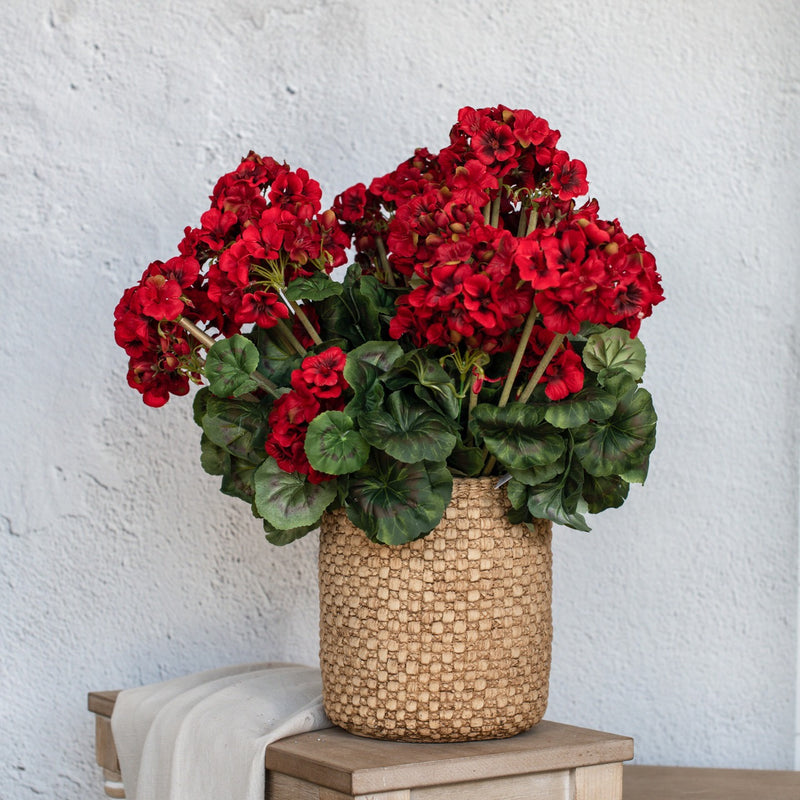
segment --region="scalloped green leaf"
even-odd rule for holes
[[[628,471],[641,467],[642,462],[654,448],[657,417],[649,391],[639,388],[629,392],[620,399],[613,415],[605,422],[591,422],[574,431],[574,452],[587,472],[595,476],[625,475]]]
[[[460,409],[460,402],[452,379],[439,362],[429,357],[422,350],[416,350],[406,353],[394,363],[391,369],[382,379],[390,391],[396,391],[408,386],[423,387],[433,393],[441,407],[449,416],[456,417]]]
[[[574,428],[585,424],[590,420],[604,420],[609,418],[616,408],[617,400],[615,396],[597,387],[587,387],[561,401],[547,405],[544,419],[555,427],[562,429]]]
[[[362,362],[374,366],[381,372],[387,372],[392,366],[403,354],[403,350],[397,342],[379,341],[368,341],[350,351],[347,355],[347,363],[345,367],[344,377],[349,380],[347,374],[347,367],[355,363]]]
[[[618,476],[599,477],[586,473],[582,493],[583,497],[587,502],[590,513],[596,514],[606,509],[621,507],[628,494],[630,484]]]
[[[549,424],[543,421],[545,412],[544,407],[515,403],[510,403],[502,408],[481,403],[473,410],[473,422],[490,453],[508,469],[524,470],[553,463],[558,460],[565,451],[566,445],[563,435]]]
[[[202,419],[206,412],[208,401],[211,396],[210,390],[206,386],[202,386],[195,394],[193,400],[193,419],[196,425],[202,427]]]
[[[466,477],[477,477],[481,472],[485,464],[486,456],[482,448],[465,446],[462,442],[458,441],[450,455],[448,456],[447,463],[451,471]]]
[[[428,463],[404,464],[375,451],[363,469],[351,476],[347,510],[348,518],[372,540],[392,545],[405,544],[429,533],[440,521],[449,502],[452,491],[452,476],[444,463]]]
[[[201,454],[200,461],[204,471],[211,475],[224,475],[230,468],[231,456],[225,449],[212,442],[205,433],[201,433]]]
[[[354,392],[353,398],[345,407],[344,412],[349,416],[354,419],[365,412],[380,410],[383,406],[385,391],[383,384],[379,380],[379,372],[374,366],[364,363],[359,363],[351,370],[351,374],[359,373],[356,384],[349,381],[345,373],[345,376]]]
[[[354,424],[351,418],[341,411],[326,411],[319,415],[309,423],[305,443],[305,451],[311,466],[318,470],[329,474],[340,475],[353,472],[361,468],[366,462],[370,449],[369,445],[358,431],[354,430]]]
[[[445,421],[426,406],[410,404],[401,393],[395,392],[387,398],[387,411],[380,410],[364,413],[359,420],[360,432],[365,440],[372,446],[405,463],[415,463],[423,460],[442,461],[448,457],[458,441]]]
[[[586,366],[597,374],[606,369],[622,369],[629,373],[635,380],[640,380],[645,370],[645,364],[646,358],[644,346],[638,338],[631,338],[628,332],[619,328],[611,328],[603,332],[590,335],[583,350],[583,360]]]
[[[556,523],[578,530],[587,532],[591,530],[582,513],[577,509],[582,501],[583,470],[577,465],[573,464],[569,473],[558,480],[532,487],[527,487],[528,493],[527,507],[533,517],[551,520]]]
[[[340,296],[344,290],[342,284],[330,278],[326,273],[316,272],[309,276],[303,276],[291,281],[283,292],[286,298],[293,301],[303,300],[320,301],[327,298]]]
[[[258,371],[279,386],[288,386],[290,382],[291,372],[300,366],[302,359],[294,350],[288,351],[283,349],[277,341],[273,338],[274,334],[271,329],[265,329],[256,327],[247,335],[258,349],[260,356]]]
[[[305,475],[283,471],[274,459],[268,457],[255,472],[255,507],[259,515],[278,530],[285,530],[314,524],[337,495],[337,483],[335,479],[317,484],[310,483]]]
[[[277,546],[284,546],[303,537],[311,531],[319,527],[320,519],[312,524],[289,529],[278,529],[271,525],[267,520],[263,520],[263,524],[265,532],[265,537],[268,542]]]
[[[565,468],[565,458],[563,455],[553,463],[522,470],[516,469],[510,469],[509,471],[515,480],[524,485],[533,486],[549,481],[562,474]]]
[[[251,504],[255,498],[254,478],[258,465],[241,459],[231,458],[230,466],[223,476],[220,489],[223,493],[240,499]]]
[[[637,387],[637,380],[628,372],[624,369],[619,368],[615,369],[605,369],[597,374],[597,381],[604,389],[613,394],[616,398],[620,398]]]
[[[207,352],[204,373],[209,382],[209,390],[219,397],[237,397],[257,389],[259,384],[251,377],[259,365],[260,358],[258,350],[250,340],[239,334],[235,334],[228,338],[217,340]]]
[[[269,404],[248,402],[241,400],[227,400],[210,396],[206,405],[206,412],[202,419],[202,429],[212,442],[238,458],[259,464],[263,457],[264,445],[268,431],[267,421],[269,410]]]

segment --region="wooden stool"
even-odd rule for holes
[[[622,800],[622,762],[633,757],[633,739],[544,721],[531,730],[509,739],[457,744],[418,744],[380,741],[353,736],[338,728],[325,729],[283,739],[269,746],[266,753],[267,797],[271,800],[446,800],[509,800],[522,797],[537,800]],[[117,692],[96,692],[89,694],[89,710],[96,714],[96,760],[104,768],[107,795],[117,798],[125,797],[109,722]]]

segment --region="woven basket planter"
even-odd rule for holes
[[[427,537],[403,546],[375,545],[338,510],[322,517],[319,565],[320,599],[320,655],[325,709],[333,722],[352,733],[375,738],[409,741],[471,741],[512,736],[533,726],[543,717],[547,702],[552,634],[551,609],[551,522],[537,520],[536,531],[507,522],[507,493],[494,488],[495,478],[455,479],[452,500],[441,523]]]

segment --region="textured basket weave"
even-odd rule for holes
[[[546,709],[552,635],[551,608],[551,522],[537,521],[535,533],[523,525],[512,525],[506,518],[508,503],[505,491],[494,489],[494,478],[455,479],[452,500],[441,523],[427,537],[403,546],[376,545],[349,522],[343,509],[324,515],[321,528],[319,567],[320,597],[320,655],[325,709],[333,722],[351,732],[368,737],[409,741],[471,741],[512,736],[535,725]]]

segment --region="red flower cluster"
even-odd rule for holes
[[[411,290],[399,297],[389,333],[396,339],[406,335],[415,346],[465,347],[491,353],[514,351],[524,322],[534,306],[541,316],[541,324],[552,333],[577,333],[582,321],[622,327],[635,336],[641,321],[663,297],[654,260],[640,236],[626,236],[618,222],[600,221],[595,200],[576,209],[574,200],[588,191],[585,165],[556,147],[560,134],[529,111],[499,107],[482,109],[462,108],[450,135],[450,145],[434,156],[422,149],[395,170],[366,186],[358,184],[337,197],[333,206],[354,238],[362,264],[389,282],[404,282]],[[545,373],[552,399],[581,388],[582,372],[566,348]]]
[[[319,354],[306,357],[299,368],[293,371],[291,377],[292,390],[276,399],[268,418],[270,432],[265,445],[266,452],[275,459],[281,470],[307,475],[310,482],[317,484],[335,477],[315,470],[309,463],[304,448],[308,425],[318,414],[328,410],[342,410],[346,404],[343,394],[348,385],[343,376],[346,354],[339,347],[331,347]]]
[[[171,394],[185,394],[199,367],[190,342],[179,327],[171,323],[179,317],[211,326],[228,337],[250,323],[266,329],[289,317],[289,311],[278,293],[293,280],[344,264],[350,241],[332,210],[320,212],[320,185],[303,169],[292,171],[288,165],[250,153],[234,171],[222,176],[211,193],[211,208],[201,216],[199,228],[187,228],[178,248],[180,255],[164,263],[157,261],[148,266],[139,284],[126,292],[115,311],[116,340],[130,356],[129,383],[143,394],[144,403],[153,406],[163,405]]]

